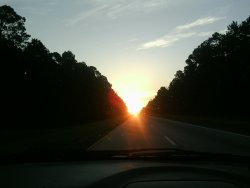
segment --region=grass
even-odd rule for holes
[[[76,149],[81,149],[85,150],[99,139],[112,130],[124,121],[124,118],[117,118],[81,125],[71,126],[67,127],[46,129],[24,130],[1,130],[0,135],[0,154],[14,154],[30,150],[37,149],[55,149],[59,150]]]
[[[248,120],[239,120],[226,118],[216,117],[200,117],[192,116],[172,115],[160,115],[160,117],[162,117],[173,120],[190,123],[200,126],[217,129],[221,130],[228,131],[241,134],[248,135],[250,136],[250,121]]]

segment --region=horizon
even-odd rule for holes
[[[249,16],[249,12],[250,2],[246,0],[238,1],[205,1],[201,2],[196,0],[185,2],[184,0],[174,1],[154,0],[120,1],[111,0],[107,1],[92,0],[68,2],[55,0],[51,1],[36,2],[31,0],[25,0],[21,1],[13,0],[8,1],[4,0],[0,0],[1,4],[5,4],[11,6],[20,15],[26,18],[26,28],[31,37],[41,40],[51,52],[63,52],[69,50],[75,54],[78,61],[84,61],[88,65],[95,66],[103,75],[107,77],[113,88],[124,101],[131,106],[135,105],[137,110],[146,105],[148,101],[154,97],[161,86],[168,86],[177,70],[183,70],[185,65],[185,61],[195,48],[202,42],[208,38],[215,32],[224,33],[228,25],[234,21],[241,22]]]

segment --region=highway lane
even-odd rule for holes
[[[131,118],[119,126],[94,144],[88,149],[93,150],[113,150],[134,149],[157,148],[171,148],[202,151],[215,152],[222,152],[240,154],[250,154],[250,136],[247,136],[229,132],[209,128],[198,126],[192,124],[174,121],[157,117],[147,116],[143,116],[141,117],[137,117]]]

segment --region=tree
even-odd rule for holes
[[[158,92],[154,99],[150,101],[145,109],[146,112],[175,114],[220,116],[235,117],[235,116],[249,118],[246,110],[250,104],[250,66],[249,62],[250,56],[250,16],[240,24],[233,22],[228,27],[226,34],[221,34],[216,32],[210,37],[199,45],[188,57],[184,71],[177,71],[174,78],[167,89],[161,88]]]
[[[88,66],[83,62],[77,62],[74,54],[70,51],[65,51],[62,55],[56,52],[51,53],[41,41],[37,39],[33,39],[28,43],[28,35],[26,34],[24,24],[25,19],[17,14],[11,7],[5,5],[0,8],[0,30],[1,74],[1,104],[2,114],[4,118],[2,121],[11,123],[9,126],[22,128],[27,125],[30,127],[52,127],[58,125],[68,125],[85,123],[86,122],[126,115],[126,105],[122,100],[112,89],[111,85],[106,77],[101,74],[96,67]]]
[[[61,62],[62,66],[66,68],[67,69],[72,69],[74,64],[78,63],[77,62],[75,58],[75,55],[70,51],[65,51],[62,55]]]
[[[28,53],[29,56],[33,56],[33,57],[38,59],[45,58],[45,57],[49,58],[51,57],[49,51],[41,41],[37,39],[32,39],[31,42],[28,43],[26,49],[25,47],[25,52]]]
[[[4,5],[0,7],[0,40],[2,41],[6,40],[12,42],[14,46],[19,47],[17,48],[22,48],[26,45],[30,35],[27,34],[26,31],[24,24],[25,22],[25,18],[18,15],[14,10],[14,9],[9,6],[5,5]]]

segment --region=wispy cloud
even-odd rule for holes
[[[95,15],[95,16],[101,14],[107,7],[106,5],[102,5],[102,6],[97,7],[94,9],[92,9],[88,11],[83,12],[75,17],[67,20],[66,22],[66,26],[74,25],[75,24],[83,20],[85,20],[85,19]]]
[[[182,25],[180,25],[174,28],[172,33],[165,35],[164,36],[154,40],[142,44],[135,50],[143,50],[153,48],[162,48],[167,47],[172,45],[176,42],[186,38],[192,37],[194,36],[203,37],[207,36],[212,35],[213,32],[212,31],[200,32],[190,30],[196,28],[194,27],[202,26],[215,23],[216,22],[220,20],[225,19],[225,17],[216,17],[208,16],[210,17],[200,18],[190,23]],[[188,30],[189,32],[186,31]]]
[[[162,48],[167,47],[172,45],[176,42],[182,39],[191,37],[195,35],[195,32],[190,32],[188,33],[177,33],[166,35],[160,38],[143,44],[138,47],[137,50],[143,50],[151,48]]]
[[[132,12],[151,12],[160,8],[162,8],[169,2],[165,0],[107,0],[103,1],[99,0],[86,0],[88,1],[83,1],[82,5],[88,4],[88,6],[90,5],[89,9],[83,11],[74,17],[67,20],[66,19],[66,24],[67,26],[76,24],[79,22],[91,17],[99,16],[99,18],[107,18],[116,19],[120,16],[127,14],[128,15]]]
[[[196,35],[202,37],[207,37],[212,35],[214,32],[212,31],[208,31],[206,32],[201,32]]]
[[[190,23],[178,26],[176,28],[177,31],[180,31],[193,28],[198,26],[202,26],[215,23],[216,22],[220,20],[225,19],[225,17],[216,17],[208,16],[210,17],[201,18],[194,21]]]

